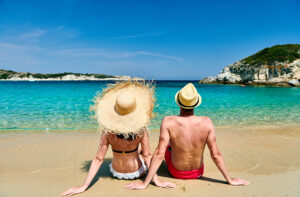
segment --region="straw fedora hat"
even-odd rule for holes
[[[198,94],[197,90],[193,84],[191,83],[187,83],[182,89],[176,93],[175,97],[175,101],[179,107],[186,109],[192,109],[200,105],[202,100],[200,94]]]
[[[146,84],[145,81],[127,80],[129,81],[117,82],[116,84],[110,85],[102,91],[103,92],[94,98],[95,105],[91,107],[95,113],[95,117],[102,131],[112,133],[119,134],[123,134],[126,138],[133,134],[138,134],[144,130],[148,126],[153,115],[152,113],[155,101],[154,94],[154,88],[150,84]]]

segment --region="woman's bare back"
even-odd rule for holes
[[[108,134],[107,137],[108,141],[114,151],[134,151],[130,153],[123,153],[113,152],[113,155],[112,166],[117,172],[124,173],[129,173],[137,171],[141,166],[142,165],[141,161],[139,157],[139,152],[138,147],[140,143],[142,138],[139,136],[132,140],[128,140],[119,138],[116,134]]]

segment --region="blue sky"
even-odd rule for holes
[[[244,1],[178,1],[174,0],[144,1],[113,1],[64,0],[56,1],[28,1],[0,0],[0,68],[18,71],[48,73],[63,72],[101,73],[115,75],[126,75],[156,79],[193,79],[197,80],[208,75],[215,75],[225,66],[267,47],[278,44],[295,43],[300,43],[300,0]]]

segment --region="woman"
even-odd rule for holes
[[[95,104],[92,108],[95,112],[96,118],[103,132],[101,138],[98,150],[92,162],[87,176],[84,182],[81,186],[71,188],[63,193],[62,195],[68,196],[85,191],[88,187],[102,164],[109,145],[111,145],[113,153],[113,159],[110,165],[110,170],[113,176],[119,179],[134,179],[139,178],[145,175],[150,164],[151,156],[147,127],[152,117],[152,112],[155,100],[153,94],[153,88],[143,82],[131,81],[120,82],[105,89],[101,95],[96,97]],[[175,184],[165,181],[158,181],[156,174],[153,179],[154,183],[160,187],[173,187]]]

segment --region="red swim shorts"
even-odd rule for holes
[[[180,171],[175,168],[172,163],[171,154],[171,145],[168,145],[168,147],[165,153],[165,159],[168,170],[172,176],[178,179],[196,179],[202,176],[204,172],[204,163],[200,169],[197,169],[189,171]]]

